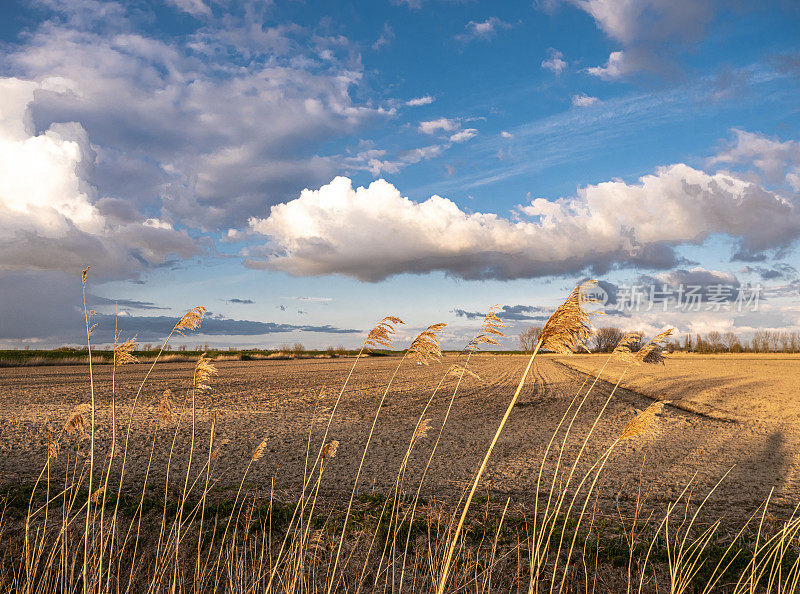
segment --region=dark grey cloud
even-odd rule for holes
[[[227,303],[238,304],[252,304],[256,303],[254,301],[250,299],[233,298],[227,300]]]
[[[191,336],[256,336],[296,332],[308,332],[332,334],[351,334],[361,332],[356,329],[339,328],[331,325],[299,325],[249,320],[242,320],[220,317],[206,317],[197,331]],[[176,323],[176,318],[171,316],[117,316],[100,314],[94,317],[94,322],[98,324],[95,330],[96,341],[107,342],[112,338],[115,321],[120,331],[129,337],[135,335],[141,340],[154,340],[165,337]]]
[[[126,299],[114,299],[102,297],[94,295],[87,295],[87,304],[89,307],[106,306],[113,306],[125,309],[154,310],[165,310],[169,308],[159,306],[152,302]]]
[[[498,317],[505,320],[512,321],[546,321],[549,315],[544,308],[538,306],[518,305],[512,305],[510,306],[503,306],[497,313]],[[486,312],[469,311],[458,308],[452,311],[459,317],[464,317],[468,319],[482,319],[486,316]]]
[[[741,249],[734,252],[731,257],[731,261],[750,262],[763,262],[767,260],[767,254],[763,252]]]
[[[766,281],[773,280],[798,280],[798,271],[795,267],[785,263],[778,263],[771,266],[745,266],[741,272],[758,275],[761,279]]]
[[[634,284],[642,288],[642,297],[657,303],[673,300],[683,300],[689,291],[694,295],[699,295],[703,302],[714,300],[732,302],[736,300],[743,283],[733,274],[696,267],[692,269],[680,269],[661,274],[657,277],[648,275],[640,275]],[[723,287],[724,291],[720,292],[719,287]]]

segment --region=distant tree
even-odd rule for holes
[[[780,349],[780,333],[776,332],[769,332],[770,351],[774,352],[778,352]]]
[[[695,352],[702,353],[706,352],[706,347],[704,342],[699,332],[696,336],[695,343]]]
[[[596,352],[612,352],[624,335],[623,331],[616,327],[608,326],[597,329],[594,341]]]
[[[791,337],[789,332],[781,332],[780,335],[781,351],[786,353],[790,352]]]
[[[709,331],[706,336],[707,348],[712,352],[717,352],[721,350],[722,346],[722,336],[720,332],[716,331]]]
[[[543,328],[540,326],[531,326],[524,330],[519,335],[520,349],[524,352],[532,352],[535,348],[541,335]]]
[[[305,352],[305,348],[303,344],[302,343],[296,342],[293,346],[292,351],[296,354],[301,354]]]
[[[741,345],[738,338],[734,332],[728,331],[723,335],[723,340],[728,352],[737,352],[741,351]]]
[[[685,338],[684,345],[684,350],[689,353],[692,349],[692,342],[691,335],[687,334]]]

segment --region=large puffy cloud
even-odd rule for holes
[[[63,82],[51,79],[38,82],[0,78],[0,245],[0,270],[79,270],[90,263],[102,276],[132,276],[147,266],[163,264],[171,254],[188,257],[198,249],[186,233],[174,230],[171,225],[157,219],[133,215],[123,223],[103,213],[97,204],[97,192],[89,181],[95,155],[85,130],[76,122],[54,123],[39,134],[34,129],[29,108],[38,92],[64,92]]]
[[[749,181],[728,173],[709,174],[680,163],[660,169],[633,184],[615,181],[580,188],[575,196],[552,201],[537,199],[520,208],[516,220],[488,213],[466,213],[446,197],[434,196],[423,202],[410,201],[388,182],[379,179],[367,187],[353,188],[350,180],[340,176],[318,190],[304,190],[296,200],[272,207],[268,217],[250,219],[250,231],[269,237],[266,243],[247,248],[248,265],[286,271],[298,275],[341,274],[373,282],[401,273],[425,273],[437,270],[467,279],[489,278],[508,279],[592,271],[601,272],[617,265],[635,265],[653,268],[665,268],[677,263],[674,247],[689,243],[700,243],[713,234],[726,234],[738,241],[740,249],[752,252],[791,245],[800,232],[800,213],[792,201]]]
[[[292,25],[266,26],[251,21],[259,15],[227,16],[223,23],[212,19],[192,33],[162,40],[142,32],[132,10],[119,7],[119,17],[100,24],[87,24],[86,10],[43,22],[36,30],[27,33],[22,44],[7,48],[1,73],[35,81],[58,81],[37,90],[29,106],[34,131],[41,132],[58,122],[79,122],[90,138],[96,158],[91,177],[101,195],[125,198],[140,211],[159,211],[161,218],[197,228],[212,229],[240,224],[269,205],[284,201],[305,187],[329,181],[342,161],[335,155],[319,155],[324,142],[356,131],[362,124],[388,112],[377,106],[354,103],[350,93],[362,80],[362,67],[356,47],[345,38]],[[186,9],[207,6],[201,2],[179,2]]]

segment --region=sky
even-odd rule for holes
[[[474,333],[488,307],[498,304],[508,325],[505,347],[515,349],[518,332],[542,321],[579,281],[598,278],[603,324],[654,332],[671,325],[681,333],[800,329],[800,257],[800,5],[791,1],[561,0],[498,2],[443,0],[298,1],[170,0],[5,0],[0,6],[0,348],[42,348],[83,342],[82,269],[88,265],[87,306],[96,311],[95,343],[110,342],[115,328],[144,342],[157,342],[186,309],[202,304],[210,312],[199,333],[179,340],[185,344],[269,348],[301,342],[308,348],[360,345],[367,331],[386,314],[403,318],[398,345],[431,323],[446,322],[443,346],[460,349]]]

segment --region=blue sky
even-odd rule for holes
[[[800,328],[796,242],[800,231],[800,10],[792,2],[695,2],[688,0],[577,0],[501,3],[424,0],[353,2],[10,0],[0,7],[0,300],[0,346],[55,345],[80,341],[80,269],[91,264],[90,303],[101,315],[97,340],[108,339],[114,311],[122,312],[125,330],[153,342],[171,317],[196,304],[208,307],[216,322],[189,343],[270,347],[298,340],[310,346],[357,345],[375,320],[392,313],[408,321],[404,337],[433,322],[448,322],[445,345],[458,348],[479,323],[471,314],[504,303],[511,335],[545,315],[577,281],[592,275],[618,287],[635,284],[764,285],[766,298],[759,312],[642,310],[613,318],[616,324],[653,331],[673,324],[681,332]]]

